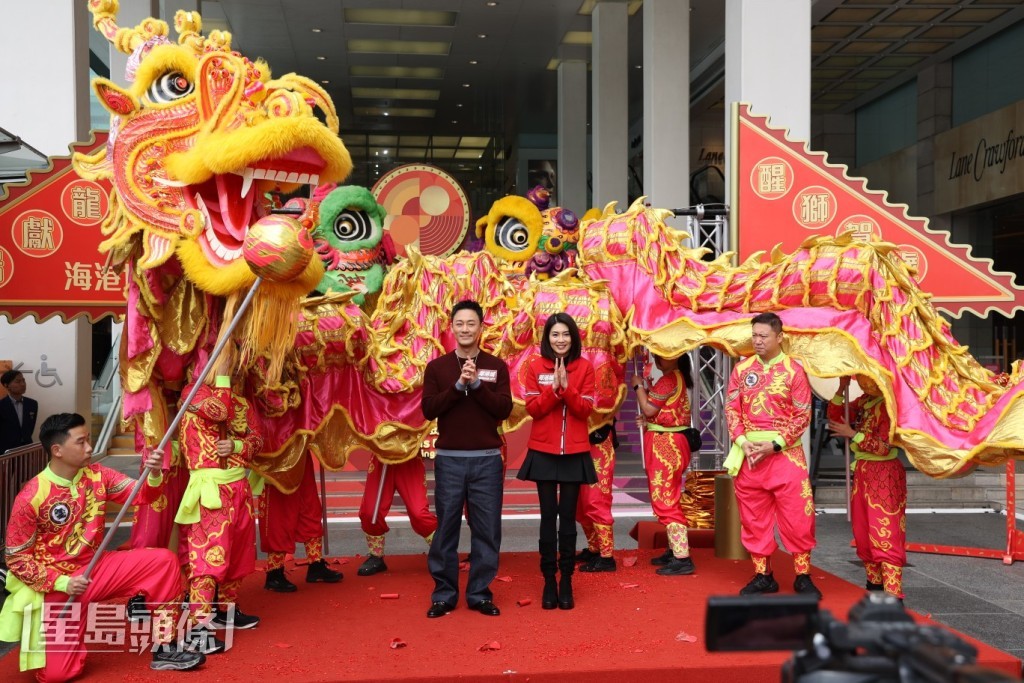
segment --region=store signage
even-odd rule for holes
[[[804,142],[790,140],[784,131],[769,126],[766,117],[752,115],[747,104],[734,105],[735,147],[733,151],[732,214],[738,234],[738,250],[741,261],[760,249],[769,251],[779,244],[783,253],[795,251],[807,238],[816,235],[840,235],[852,231],[856,240],[879,240],[897,244],[899,256],[916,270],[916,279],[936,307],[957,317],[968,310],[984,318],[992,308],[1011,317],[1016,309],[1024,306],[1024,291],[1014,284],[1012,274],[993,272],[990,260],[970,257],[969,247],[950,243],[948,232],[929,229],[927,219],[908,216],[905,205],[888,203],[885,192],[868,190],[866,179],[847,176],[847,166],[828,163],[826,154],[809,150]]]
[[[935,213],[945,213],[996,200],[1024,192],[1024,102],[1019,102],[973,120],[936,136],[934,141],[935,179]]]
[[[100,226],[107,213],[110,182],[81,179],[71,167],[70,156],[50,157],[47,169],[29,172],[27,181],[6,184],[0,192],[0,312],[12,322],[31,314],[41,321],[57,314],[67,321],[82,314],[94,321],[107,315],[123,314],[125,310],[125,276],[106,267],[106,257],[97,249],[103,238]],[[107,132],[98,132],[88,143],[76,143],[71,146],[73,152],[92,153],[106,144]]]

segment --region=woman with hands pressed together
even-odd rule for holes
[[[541,571],[545,581],[542,599],[543,609],[572,609],[574,605],[572,587],[577,533],[575,516],[581,484],[595,484],[597,478],[590,452],[588,420],[594,409],[596,383],[594,370],[590,362],[581,357],[582,343],[578,327],[571,316],[564,312],[551,315],[546,322],[541,339],[541,353],[530,359],[525,369],[525,391],[526,407],[533,420],[526,459],[517,476],[521,479],[537,483],[541,514],[539,546]],[[556,569],[561,569],[561,581],[556,583]]]

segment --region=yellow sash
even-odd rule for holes
[[[200,518],[199,506],[212,510],[220,509],[222,505],[219,489],[219,485],[232,483],[244,479],[246,475],[245,469],[240,467],[233,467],[228,469],[210,468],[204,468],[191,471],[189,481],[183,494],[182,501],[174,521],[179,524],[190,524],[198,522]]]
[[[11,642],[21,641],[19,665],[21,671],[43,668],[45,664],[45,645],[43,641],[42,611],[44,600],[43,593],[35,591],[23,583],[12,573],[8,573],[6,588],[10,593],[4,602],[0,618],[0,640]],[[27,609],[31,620],[29,627],[25,628],[24,620]]]
[[[723,465],[731,476],[737,475],[745,459],[746,455],[743,449],[738,443],[734,442]],[[773,441],[777,438],[781,438],[781,434],[776,431],[765,431],[755,430],[744,434],[748,441]]]

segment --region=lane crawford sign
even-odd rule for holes
[[[935,172],[935,213],[941,214],[1007,197],[1024,192],[1024,100],[971,121],[936,136],[934,146]]]

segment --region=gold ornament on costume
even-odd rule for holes
[[[287,282],[292,280],[304,271],[313,254],[313,243],[310,233],[297,221],[291,217],[279,215],[270,215],[259,219],[248,231],[243,246],[243,255],[251,270],[261,278],[275,282]]]

